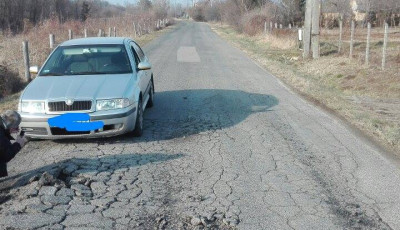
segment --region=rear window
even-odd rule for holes
[[[39,76],[50,76],[73,75],[86,75],[109,74],[115,74],[132,73],[132,70],[126,50],[123,45],[86,45],[82,46],[76,46],[58,47],[56,51],[51,56],[42,69]]]

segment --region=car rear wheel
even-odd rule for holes
[[[143,132],[143,107],[142,98],[140,98],[138,104],[137,109],[137,113],[135,125],[135,128],[132,133],[134,137],[135,136],[138,137],[142,136]]]

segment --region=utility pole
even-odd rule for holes
[[[312,11],[312,35],[311,42],[313,55],[313,59],[318,59],[320,56],[320,46],[319,42],[320,30],[320,16],[321,4],[320,0],[314,0],[314,3]]]
[[[312,11],[314,0],[306,0],[306,4],[305,19],[304,25],[303,44],[303,58],[305,59],[309,58],[310,53],[311,35],[311,31],[312,15]]]
[[[305,15],[303,43],[304,43],[303,49],[303,58],[308,59],[310,56],[310,49],[312,46],[313,58],[315,59],[319,58],[320,54],[319,49],[320,48],[319,43],[319,35],[320,31],[319,27],[320,17],[320,0],[306,0],[306,10]]]

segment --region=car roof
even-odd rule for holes
[[[128,38],[122,37],[91,37],[89,38],[84,38],[74,39],[63,42],[60,46],[65,46],[84,45],[93,45],[114,44],[122,44],[126,43],[124,42],[131,39]]]

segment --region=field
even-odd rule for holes
[[[379,28],[372,29],[370,62],[369,66],[365,66],[366,29],[357,28],[355,34],[354,53],[353,58],[349,58],[350,33],[348,29],[344,29],[342,52],[338,52],[339,30],[321,30],[321,58],[317,60],[305,60],[301,58],[302,52],[296,39],[298,31],[292,30],[279,31],[267,35],[261,34],[250,36],[236,32],[230,26],[218,24],[212,24],[214,31],[248,54],[273,74],[280,78],[298,92],[323,107],[343,118],[391,151],[400,154],[400,29],[391,28],[387,50],[386,69],[382,72],[381,67],[383,36],[383,29]]]

